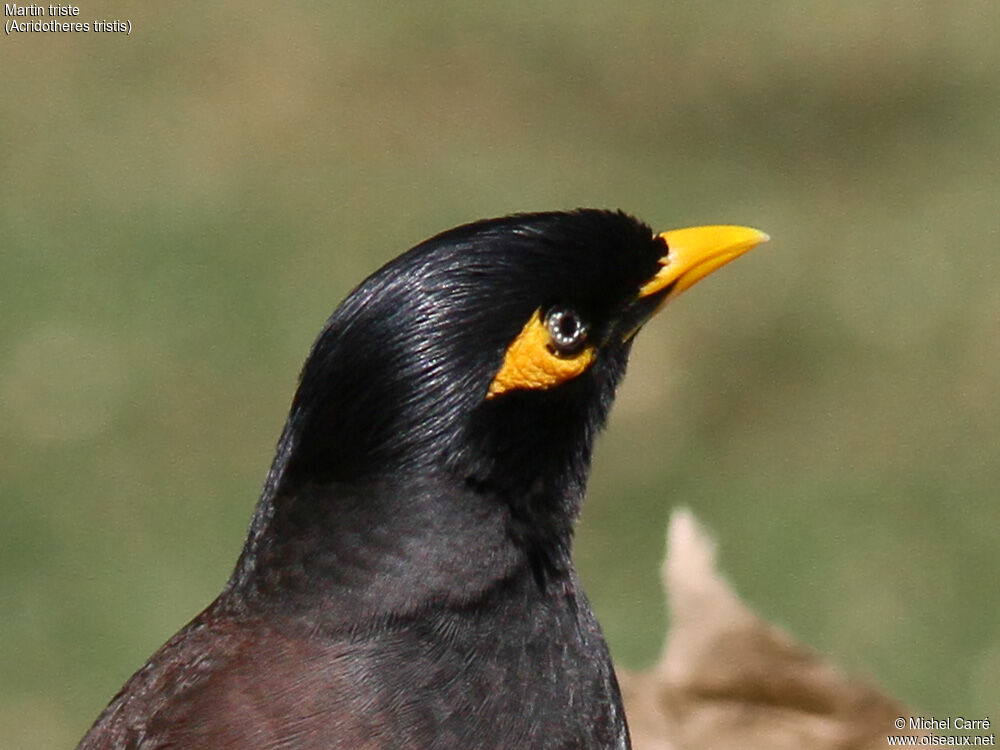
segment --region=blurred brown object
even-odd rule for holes
[[[830,660],[800,644],[781,629],[760,619],[740,600],[728,582],[715,569],[715,543],[688,510],[675,510],[669,525],[667,555],[662,568],[662,578],[673,620],[660,662],[645,673],[619,673],[635,750],[711,750],[719,748],[835,750],[885,748],[887,735],[914,733],[893,728],[894,720],[911,714],[900,704],[864,682],[845,676]]]

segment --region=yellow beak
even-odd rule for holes
[[[719,225],[686,228],[668,231],[658,235],[666,242],[667,252],[660,260],[661,267],[654,277],[641,287],[638,297],[643,298],[667,290],[663,301],[673,298],[712,272],[758,245],[769,240],[769,235],[753,228],[739,226]]]

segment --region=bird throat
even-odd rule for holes
[[[243,554],[223,595],[240,608],[307,612],[315,618],[317,610],[329,626],[345,625],[390,616],[406,616],[428,606],[469,603],[522,571],[533,571],[541,562],[527,552],[536,541],[526,520],[518,517],[503,500],[472,488],[429,478],[401,478],[397,481],[361,484],[329,484],[299,488],[295,494],[261,498]]]

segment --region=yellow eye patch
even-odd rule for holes
[[[561,356],[554,351],[551,337],[541,317],[541,311],[537,309],[519,334],[509,346],[505,354],[503,363],[490,385],[487,394],[488,399],[514,389],[546,389],[578,376],[592,364],[594,357],[594,347],[588,345],[572,356]]]

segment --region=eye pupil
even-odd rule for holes
[[[559,332],[565,337],[571,338],[575,335],[580,322],[573,316],[570,314],[564,314],[559,318],[558,327]]]
[[[554,347],[558,353],[565,355],[573,354],[579,351],[586,340],[587,329],[579,315],[574,311],[564,308],[557,307],[551,309],[546,316],[545,323]]]

